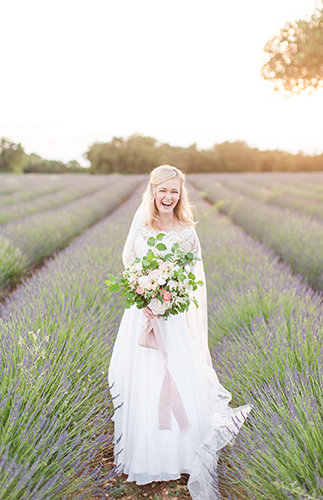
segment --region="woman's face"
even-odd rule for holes
[[[174,209],[180,197],[180,182],[178,178],[174,176],[174,178],[164,182],[156,186],[155,191],[155,200],[158,211],[163,214],[171,213]]]

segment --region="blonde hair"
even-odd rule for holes
[[[143,195],[143,202],[146,208],[148,215],[146,222],[149,226],[154,227],[158,221],[158,209],[155,202],[155,194],[156,186],[164,182],[177,177],[180,183],[180,197],[174,209],[174,214],[180,224],[187,225],[191,225],[195,226],[195,223],[193,219],[192,208],[189,201],[187,188],[185,186],[185,175],[180,170],[173,166],[167,165],[161,165],[152,170],[150,174],[150,181]]]

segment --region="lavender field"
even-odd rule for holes
[[[23,176],[15,176],[28,186],[21,188],[18,194],[12,195],[5,194],[0,196],[0,205],[10,199],[10,203],[0,208],[0,220],[7,222],[0,227],[0,296],[5,293],[8,287],[20,279],[22,275],[58,250],[64,247],[76,236],[80,234],[87,228],[107,215],[132,193],[134,189],[142,180],[142,176],[104,176],[92,177],[83,175],[73,176],[53,176],[54,180],[48,175],[35,180],[35,185],[29,186]],[[33,198],[26,204],[26,198],[22,201],[22,194],[31,191]],[[55,194],[48,194],[48,188],[54,189]]]
[[[0,216],[12,207],[12,220],[0,226],[0,258],[3,293],[10,282],[19,279],[29,267],[53,255],[34,276],[23,281],[1,307],[0,336],[0,499],[19,500],[81,498],[104,498],[116,470],[108,470],[97,458],[111,443],[111,406],[107,378],[109,358],[122,312],[122,298],[110,295],[104,284],[106,273],[120,271],[122,246],[147,178],[140,176],[87,178],[84,184],[78,175],[53,179],[5,176],[17,180],[5,183],[0,175]],[[189,176],[192,199],[197,209],[197,230],[201,241],[208,288],[209,324],[209,343],[215,368],[223,385],[233,393],[233,405],[252,403],[253,409],[234,446],[224,450],[220,471],[223,499],[323,499],[323,367],[322,360],[323,307],[321,291],[323,284],[323,224],[317,216],[302,213],[300,209],[284,207],[266,195],[273,190],[282,197],[322,204],[323,174],[217,174]],[[115,498],[112,489],[108,497]]]

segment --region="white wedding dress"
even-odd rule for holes
[[[200,333],[195,339],[192,330],[201,328],[193,320],[190,324],[189,314],[183,313],[170,317],[166,320],[158,319],[168,358],[168,368],[180,394],[191,428],[182,433],[173,414],[171,416],[171,430],[159,430],[158,413],[159,397],[165,374],[165,367],[160,351],[143,347],[137,343],[146,322],[144,312],[133,306],[124,312],[115,343],[109,369],[109,382],[111,394],[114,399],[115,412],[112,418],[115,426],[114,452],[115,464],[119,466],[119,471],[128,475],[127,481],[135,481],[138,485],[156,481],[177,480],[183,472],[191,475],[188,485],[192,498],[199,500],[209,500],[219,498],[215,479],[218,451],[230,441],[238,431],[250,410],[248,405],[234,409],[227,406],[232,396],[220,385],[211,363],[208,348],[206,357],[200,345]],[[196,255],[200,255],[200,247],[195,228],[192,226],[179,232],[173,231],[166,233],[163,242],[169,251],[174,243],[178,242],[185,252],[191,251]],[[156,236],[156,231],[143,225],[137,233],[128,253],[128,262],[137,257],[142,258],[148,251],[147,239],[151,236]],[[190,308],[196,308],[193,303]]]

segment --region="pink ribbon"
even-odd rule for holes
[[[140,346],[153,349],[160,350],[163,359],[166,372],[161,389],[159,400],[158,419],[159,417],[159,430],[171,430],[171,411],[172,411],[178,423],[180,430],[182,433],[190,429],[191,425],[188,419],[180,394],[172,377],[168,369],[167,362],[167,354],[158,322],[155,316],[153,319],[148,319],[146,324],[140,335],[138,342]]]

